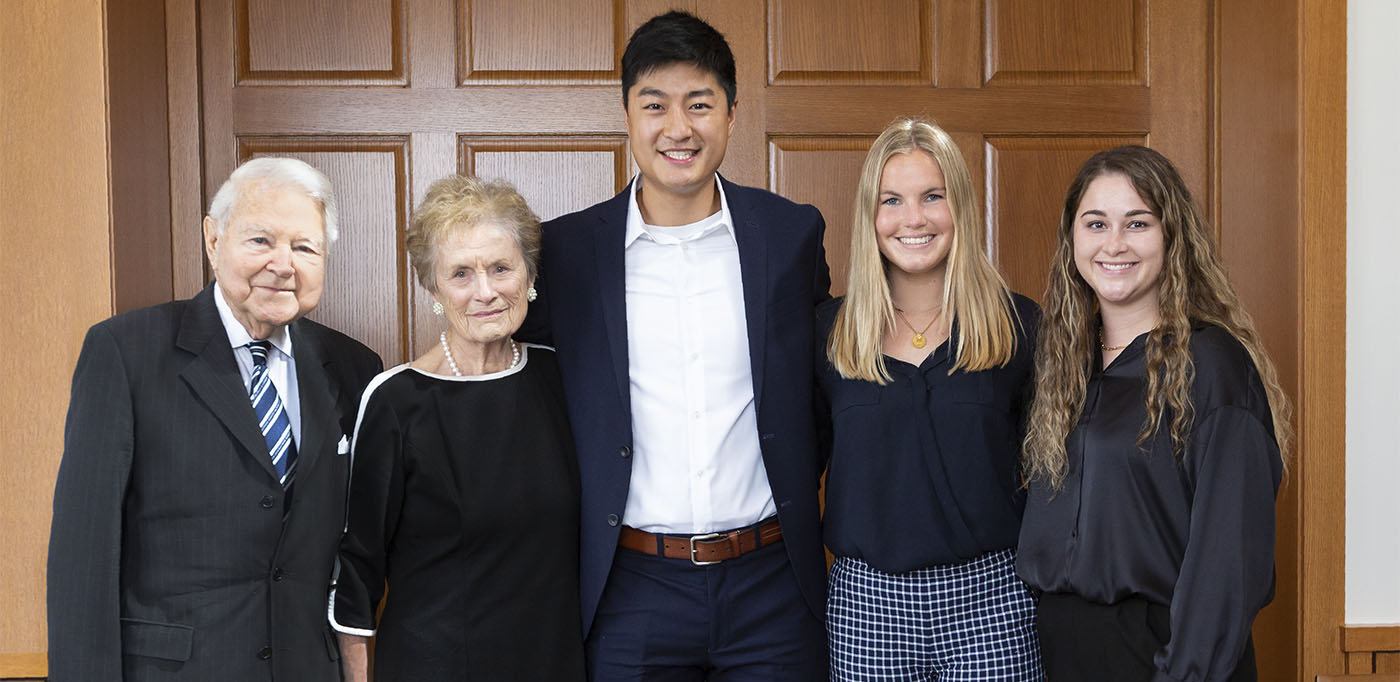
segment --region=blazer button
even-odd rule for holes
[[[620,456],[625,459],[630,457],[632,453],[630,447],[626,445],[622,445],[619,450]]]
[[[286,576],[285,571],[279,567],[274,570],[272,576],[272,580],[279,582],[283,580]]]
[[[260,506],[264,509],[272,509],[276,500],[270,495],[265,495],[260,501]]]
[[[609,525],[614,527],[618,525],[620,520],[617,514],[608,514],[607,520]]]
[[[258,653],[258,657],[263,660],[269,660],[272,656],[273,651],[271,647],[265,646]]]

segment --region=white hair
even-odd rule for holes
[[[243,190],[256,186],[298,189],[318,204],[323,214],[325,236],[328,243],[334,243],[338,237],[337,209],[332,187],[328,178],[317,169],[298,159],[283,157],[259,157],[245,162],[235,169],[213,197],[208,214],[217,224],[218,234],[222,235],[234,211]]]

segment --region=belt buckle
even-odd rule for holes
[[[719,563],[723,560],[709,561],[699,561],[697,558],[697,549],[695,543],[698,541],[704,541],[711,540],[723,537],[724,533],[715,533],[695,535],[689,537],[690,558],[691,563],[698,566],[705,566]]]

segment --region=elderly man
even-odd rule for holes
[[[55,498],[48,568],[49,670],[52,682],[132,680],[338,681],[337,646],[326,624],[328,586],[344,517],[349,445],[360,391],[382,366],[374,352],[343,334],[303,318],[320,299],[328,250],[337,237],[335,206],[328,179],[314,168],[293,159],[263,158],[240,165],[216,194],[203,226],[205,247],[216,281],[195,297],[118,315],[90,328],[76,367]]]

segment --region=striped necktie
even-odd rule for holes
[[[267,358],[270,344],[266,341],[254,341],[248,345],[254,364],[251,377],[249,393],[258,421],[260,430],[264,437],[275,469],[281,483],[286,488],[293,479],[296,456],[296,450],[289,421],[281,399],[271,380],[267,365]]]

